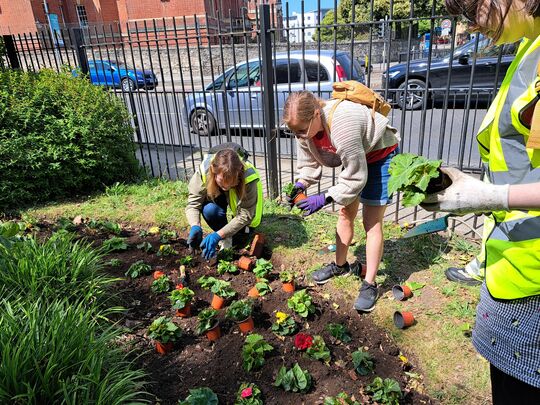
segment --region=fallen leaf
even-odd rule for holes
[[[351,379],[355,381],[359,380],[358,379],[358,377],[355,371],[353,370],[349,370],[348,373]]]

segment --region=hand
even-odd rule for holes
[[[454,168],[441,168],[441,171],[448,175],[452,181],[451,185],[443,191],[427,195],[421,206],[428,211],[442,211],[462,215],[469,213],[475,213],[488,212],[500,210],[508,210],[508,193],[509,185],[493,185],[474,178]]]
[[[287,195],[286,194],[286,199],[292,209],[293,205],[294,207],[294,198],[298,193],[303,192],[306,190],[306,186],[301,182],[297,181],[294,185],[293,191],[292,196],[293,194],[293,198],[292,198]]]
[[[308,216],[318,211],[326,205],[326,198],[324,193],[311,196],[307,198],[296,203],[296,206],[304,211],[303,215]]]
[[[218,242],[222,239],[217,232],[213,232],[205,237],[199,246],[203,249],[202,253],[205,259],[210,260],[216,253],[216,249]]]
[[[200,247],[199,246],[202,240],[203,232],[201,227],[197,225],[195,225],[191,227],[189,235],[187,241],[188,246],[192,248],[192,249],[196,249]]]

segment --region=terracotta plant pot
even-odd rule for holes
[[[393,294],[395,299],[399,301],[403,301],[409,298],[413,295],[412,291],[409,286],[403,285],[396,285],[392,287],[392,292]]]
[[[224,306],[225,302],[225,299],[222,298],[215,294],[213,294],[213,296],[211,304],[212,308],[216,309],[216,310],[220,309]]]
[[[182,309],[178,309],[176,312],[176,316],[181,317],[190,317],[191,315],[191,303],[187,303]]]
[[[285,282],[282,285],[283,292],[284,291],[288,293],[291,293],[295,291],[295,286],[294,281],[290,281],[292,282]]]
[[[361,268],[360,275],[362,278],[366,278],[365,277],[367,273],[367,266],[365,264],[361,263]]]
[[[394,314],[393,318],[395,326],[399,328],[400,329],[404,329],[414,324],[415,320],[413,315],[412,312],[402,311],[396,311]]]
[[[257,298],[261,296],[260,295],[256,287],[252,287],[248,292],[248,296],[253,298]]]
[[[255,235],[250,247],[249,251],[249,255],[252,256],[259,258],[262,256],[265,240],[265,238],[264,234],[259,233],[255,234]]]
[[[439,192],[444,190],[449,187],[452,183],[452,182],[449,176],[442,172],[438,168],[439,176],[439,177],[431,179],[426,189],[426,193],[429,194]]]
[[[239,259],[238,263],[238,267],[243,270],[246,271],[250,271],[253,267],[255,262],[253,258],[247,256],[243,256]]]
[[[295,204],[307,198],[307,196],[302,192],[300,192],[294,197],[293,202]]]
[[[206,333],[208,340],[213,341],[217,341],[221,336],[221,329],[219,323],[216,323],[216,324],[213,328],[209,329]]]
[[[164,355],[172,351],[174,346],[174,342],[162,343],[158,341],[155,341],[155,344],[156,350],[159,354]]]
[[[161,271],[157,270],[155,271],[154,271],[153,275],[153,279],[156,280],[166,275],[165,274],[165,273]]]
[[[253,330],[254,328],[254,323],[252,318],[251,316],[246,319],[245,320],[238,323],[240,331],[243,333],[247,333]]]

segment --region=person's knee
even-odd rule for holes
[[[202,210],[202,214],[206,221],[209,222],[213,222],[222,220],[225,216],[225,212],[224,211],[221,207],[214,203],[209,203],[204,206]]]

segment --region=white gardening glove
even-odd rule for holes
[[[441,168],[440,170],[448,175],[452,181],[451,185],[443,191],[427,195],[421,205],[425,209],[429,211],[442,211],[460,215],[471,213],[475,213],[488,212],[502,210],[508,210],[508,195],[509,185],[494,185],[481,181],[461,172],[455,168]]]

